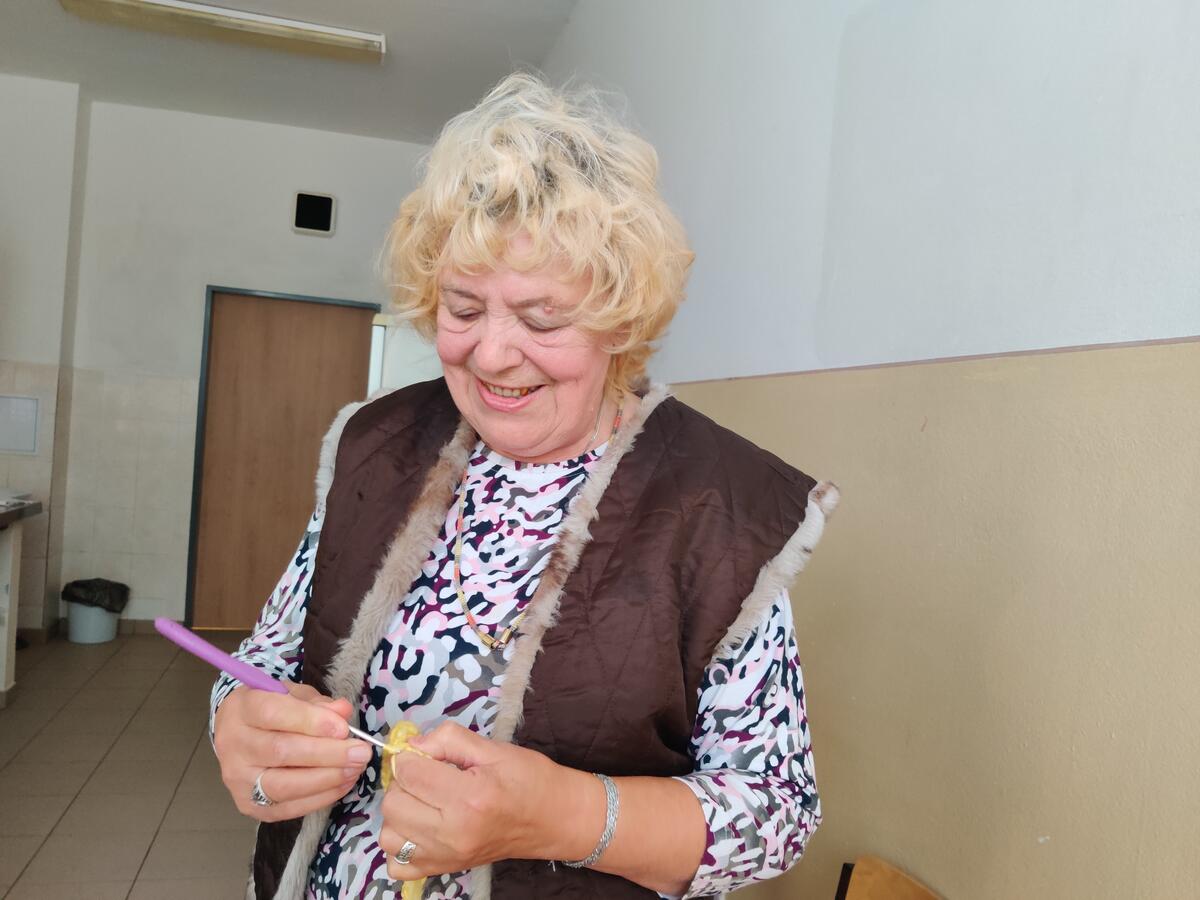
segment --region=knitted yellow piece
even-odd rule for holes
[[[396,755],[402,752],[410,752],[429,758],[429,755],[408,744],[411,739],[420,735],[420,729],[416,724],[409,721],[402,720],[395,723],[390,731],[386,742],[388,746],[382,753],[381,776],[382,787],[387,790],[394,777],[392,762]]]
[[[402,720],[395,723],[390,731],[386,742],[388,746],[382,753],[381,780],[383,788],[387,790],[394,778],[393,760],[400,752],[410,752],[429,758],[429,755],[418,749],[409,745],[409,741],[420,734],[420,728],[414,723]],[[422,900],[426,879],[422,878],[417,880],[401,882],[400,895],[401,900]]]

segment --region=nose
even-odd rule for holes
[[[515,340],[516,336],[512,327],[508,323],[497,321],[492,317],[484,317],[478,342],[475,347],[473,353],[475,364],[482,373],[496,374],[518,367],[522,360],[522,354]]]

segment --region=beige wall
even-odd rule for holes
[[[815,475],[839,482],[844,499],[794,597],[826,821],[800,867],[785,879],[746,892],[747,898],[832,898],[841,862],[866,851],[890,858],[953,900],[1193,898],[1200,876],[1200,595],[1200,341],[970,360],[682,385],[677,396]]]

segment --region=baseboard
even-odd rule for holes
[[[118,636],[152,635],[157,633],[152,619],[133,619],[119,618],[118,623]],[[49,631],[48,637],[46,630],[41,630],[43,635],[40,639],[36,639],[28,634],[24,634],[31,643],[43,643],[48,639],[58,635],[65,637],[68,632],[68,619],[64,617],[57,620]],[[38,631],[31,629],[30,633]]]
[[[118,633],[123,636],[134,635],[152,635],[157,633],[152,619],[129,619],[121,618],[118,624]]]
[[[65,638],[68,632],[68,619],[64,617],[55,621],[49,629],[19,629],[17,633],[24,637],[32,644],[43,643],[58,636]],[[153,619],[135,619],[119,618],[118,623],[118,636],[158,635]],[[235,632],[244,636],[250,633],[248,628],[224,628],[222,629],[196,629],[202,631]]]
[[[48,628],[26,628],[18,627],[17,631],[17,635],[27,641],[29,645],[35,645],[44,644],[55,636],[58,630],[57,621]]]

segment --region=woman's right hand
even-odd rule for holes
[[[361,774],[374,751],[363,741],[348,739],[348,723],[353,710],[348,700],[326,697],[310,686],[285,682],[289,696],[239,686],[220,703],[214,722],[214,747],[221,766],[222,778],[239,811],[259,821],[270,822],[296,818],[330,805],[345,795]],[[275,802],[269,806],[259,806],[250,799],[253,787],[260,774],[262,791]]]

